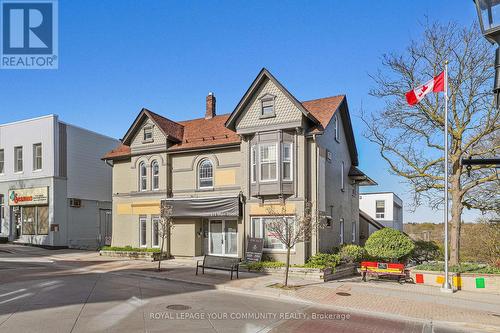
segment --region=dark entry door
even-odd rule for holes
[[[112,229],[112,211],[110,210],[104,209],[100,209],[100,214],[99,235],[98,239],[100,247],[101,246],[107,246],[111,245]]]

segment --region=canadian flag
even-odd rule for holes
[[[406,93],[406,99],[409,105],[414,105],[420,102],[421,99],[431,91],[436,92],[444,92],[445,80],[444,71],[438,75],[431,80],[420,86]]]

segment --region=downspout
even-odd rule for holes
[[[319,170],[319,147],[317,143],[317,134],[313,134],[313,141],[315,145],[315,158],[316,162],[315,175],[315,187],[316,191],[315,196],[315,220],[316,225],[317,225],[319,221],[318,220],[319,209],[318,205],[319,191],[319,184],[318,180]],[[316,241],[315,244],[315,254],[317,254],[319,249],[319,233],[317,229],[315,232]]]

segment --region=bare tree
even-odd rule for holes
[[[382,99],[385,104],[383,110],[362,117],[368,129],[364,135],[380,147],[380,154],[388,163],[393,173],[404,178],[414,191],[414,203],[417,207],[425,201],[434,209],[443,205],[444,177],[444,149],[443,145],[444,119],[443,94],[431,94],[413,107],[408,106],[405,100],[405,92],[435,76],[443,70],[445,61],[449,60],[449,107],[450,117],[449,130],[451,143],[449,153],[449,194],[451,202],[451,264],[459,264],[461,216],[464,207],[483,209],[492,208],[481,204],[493,194],[499,191],[498,173],[494,167],[474,166],[470,178],[460,161],[465,157],[487,157],[498,156],[500,146],[497,138],[500,130],[499,111],[493,107],[491,91],[493,74],[493,50],[481,35],[478,26],[460,27],[452,23],[446,25],[425,23],[422,37],[418,40],[413,40],[402,54],[389,54],[382,57],[382,69],[372,76],[376,85],[370,94]]]
[[[167,242],[167,246],[166,257],[170,259],[171,253],[171,233],[174,226],[173,211],[173,207],[162,201],[161,206],[161,214],[160,218],[158,222],[158,236],[161,240],[160,252],[158,262],[158,271],[161,271],[161,264],[163,257],[165,242]]]
[[[296,245],[310,239],[312,233],[320,227],[320,223],[313,220],[311,212],[311,203],[306,203],[303,215],[294,214],[294,217],[287,213],[286,205],[284,203],[280,205],[280,210],[278,211],[271,205],[267,210],[267,211],[271,218],[271,222],[267,223],[265,227],[268,233],[280,241],[285,247],[287,251],[286,256],[285,268],[284,287],[288,286],[288,280],[290,261],[290,253],[292,248]]]

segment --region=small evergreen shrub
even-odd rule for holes
[[[413,241],[408,236],[397,230],[392,228],[384,228],[377,231],[370,235],[365,244],[365,248],[368,254],[373,257],[380,259],[378,260],[390,261],[405,260],[411,253],[415,246]]]
[[[134,248],[130,246],[120,247],[105,246],[100,249],[103,251],[107,251],[126,252],[160,252],[160,249],[156,248]]]
[[[350,263],[357,263],[361,262],[365,257],[366,259],[366,252],[364,248],[358,245],[353,244],[349,244],[342,247],[339,253],[342,261]]]
[[[426,262],[433,261],[439,259],[440,255],[440,248],[435,242],[431,241],[417,240],[414,244],[415,246],[409,258],[414,261],[418,265]]]
[[[308,261],[303,266],[303,267],[310,268],[318,268],[322,269],[327,268],[334,268],[340,263],[341,259],[339,254],[338,254],[319,253],[315,255],[310,257]]]

